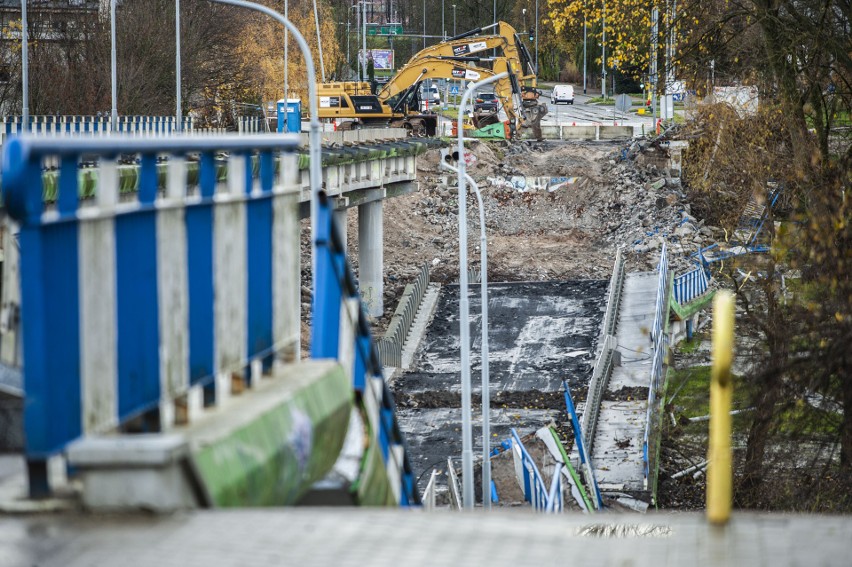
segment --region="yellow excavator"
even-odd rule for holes
[[[422,134],[428,127],[427,121],[431,115],[416,114],[420,107],[420,86],[425,80],[448,79],[468,81],[480,81],[505,71],[509,71],[509,76],[495,83],[493,91],[503,106],[497,113],[475,114],[473,118],[474,124],[477,128],[498,122],[508,122],[512,134],[520,127],[530,125],[528,118],[522,106],[522,91],[510,62],[507,58],[478,58],[493,62],[492,69],[461,63],[454,57],[438,57],[419,58],[403,67],[384,87],[378,94],[378,100],[383,104],[387,104],[395,116],[405,116],[415,134]],[[500,110],[507,116],[501,119]]]
[[[340,82],[320,84],[318,91],[320,119],[333,119],[342,130],[373,125],[386,125],[407,127],[414,135],[435,135],[437,128],[437,115],[420,112],[420,85],[427,79],[447,79],[474,81],[508,70],[510,76],[495,84],[494,93],[501,101],[512,132],[519,126],[537,127],[540,120],[547,112],[547,106],[538,104],[539,92],[536,87],[536,75],[528,52],[513,27],[503,21],[458,35],[420,51],[384,86],[377,96],[371,93],[369,82]],[[475,117],[474,124],[493,124],[499,118],[495,115]],[[499,50],[501,56],[492,58],[475,56],[490,49]],[[495,35],[479,35],[495,27],[499,29]],[[490,69],[474,65],[488,62],[492,65]]]

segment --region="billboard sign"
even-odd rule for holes
[[[372,57],[374,64],[374,69],[378,71],[381,70],[394,70],[394,50],[388,49],[367,49],[367,60]],[[363,58],[363,50],[360,50],[361,54]]]

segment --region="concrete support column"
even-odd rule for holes
[[[359,228],[359,280],[362,298],[367,308],[368,315],[372,317],[380,317],[383,312],[383,200],[377,200],[359,206],[358,220]]]
[[[347,234],[348,208],[339,208],[334,210],[334,217],[335,223],[338,229],[338,232],[344,247],[344,249],[348,249]]]

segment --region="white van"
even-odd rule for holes
[[[551,100],[553,104],[558,104],[562,102],[573,105],[574,101],[574,95],[573,86],[561,84],[563,85],[554,85],[551,96]]]

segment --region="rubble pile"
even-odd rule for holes
[[[629,142],[524,142],[515,144],[474,142],[466,147],[466,169],[481,189],[485,209],[490,281],[517,281],[609,279],[615,250],[621,246],[626,252],[629,270],[655,270],[663,242],[667,243],[671,268],[676,275],[694,268],[695,260],[689,256],[699,249],[724,238],[724,233],[694,216],[664,147],[643,138]],[[440,168],[439,150],[418,157],[418,192],[384,201],[385,316],[377,324],[380,333],[406,283],[412,282],[423,263],[429,263],[433,280],[450,284],[458,279],[458,192],[455,175]],[[469,267],[480,268],[479,212],[475,194],[468,192]],[[348,259],[357,273],[358,248],[357,209],[350,209],[348,216]],[[310,262],[303,262],[303,314],[310,313]],[[303,258],[310,258],[308,221],[303,221]],[[499,182],[527,177],[532,183]],[[542,178],[555,180],[544,189]]]

